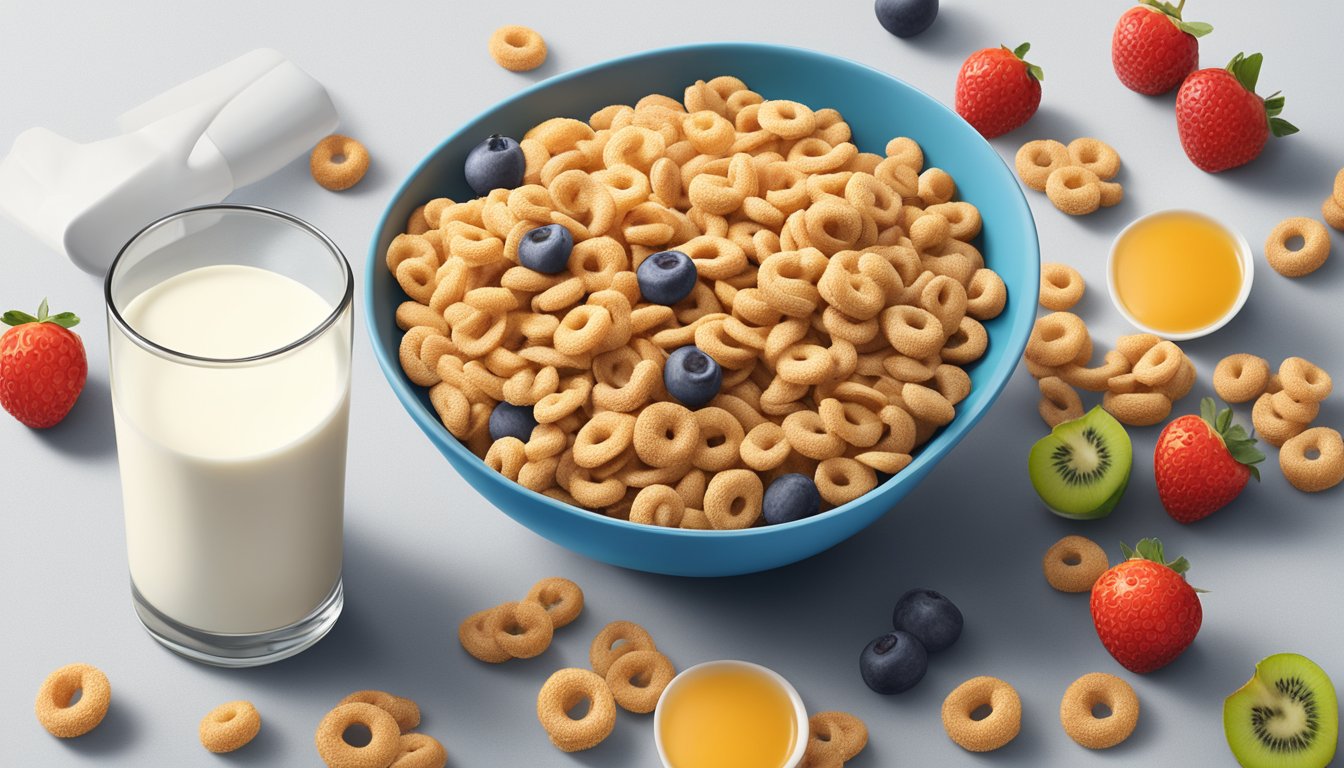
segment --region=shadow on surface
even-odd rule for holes
[[[60,452],[75,457],[102,460],[115,456],[115,436],[110,388],[107,380],[102,374],[90,374],[83,390],[69,414],[62,422],[40,433],[40,437],[49,445]]]

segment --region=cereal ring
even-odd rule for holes
[[[952,421],[955,417],[955,410],[950,401],[935,389],[911,382],[906,382],[901,389],[901,399],[914,418],[918,421],[937,426],[942,426]]]
[[[310,172],[315,181],[322,187],[331,191],[342,191],[355,185],[364,177],[368,169],[370,157],[365,147],[358,141],[347,136],[333,134],[321,140],[314,148],[310,156]]]
[[[975,271],[967,288],[967,314],[976,319],[982,321],[993,319],[1001,313],[1007,301],[1007,290],[1002,278],[991,270],[982,268]]]
[[[1110,379],[1130,373],[1131,365],[1121,352],[1113,350],[1107,352],[1101,365],[1091,368],[1084,367],[1073,363],[1067,364],[1057,369],[1057,375],[1069,385],[1093,392],[1103,392],[1108,390]]]
[[[1286,480],[1298,490],[1305,492],[1319,492],[1334,487],[1344,480],[1344,441],[1338,431],[1323,427],[1308,429],[1284,442],[1279,453],[1279,462]]]
[[[660,400],[644,408],[637,417],[632,442],[638,456],[648,466],[658,468],[672,467],[690,461],[699,444],[700,428],[692,412],[679,404]]]
[[[917,195],[927,206],[949,202],[956,195],[956,184],[950,174],[939,168],[933,167],[925,170],[919,175]]]
[[[646,714],[654,710],[661,695],[676,673],[672,664],[663,653],[653,650],[631,652],[621,656],[612,663],[605,677],[608,686],[617,704],[631,713]]]
[[[594,415],[578,432],[571,447],[573,452],[575,462],[578,466],[591,469],[609,462],[625,452],[633,443],[636,417],[630,414],[606,411]]]
[[[1084,415],[1083,405],[1077,392],[1061,378],[1052,376],[1040,379],[1038,383],[1041,394],[1038,410],[1041,417],[1051,429],[1062,423],[1080,418]]]
[[[426,734],[420,733],[406,733],[399,738],[399,755],[388,768],[444,768],[447,761],[447,752],[438,740]]]
[[[1119,204],[1124,199],[1124,189],[1121,184],[1113,182],[1102,181],[1099,185],[1100,189],[1100,207],[1111,207]]]
[[[1033,327],[1024,355],[1030,360],[1044,366],[1061,366],[1074,361],[1088,342],[1089,336],[1086,326],[1077,315],[1067,312],[1053,312],[1039,318]]]
[[[705,406],[693,413],[699,427],[699,444],[692,456],[692,463],[695,467],[710,472],[720,472],[734,467],[740,459],[740,448],[745,435],[744,429],[738,420],[725,409],[713,406]]]
[[[1089,214],[1100,208],[1101,182],[1094,172],[1078,166],[1068,166],[1054,170],[1049,175],[1046,186],[1047,197],[1057,209],[1067,214],[1076,216]]]
[[[981,676],[966,681],[953,690],[946,698],[942,707],[942,721],[949,738],[964,749],[973,752],[988,752],[1005,746],[1019,734],[1021,723],[1021,700],[1015,689],[1005,681],[993,677]],[[984,707],[989,707],[989,714],[980,720],[972,719],[972,713]]]
[[[917,172],[922,171],[924,160],[922,149],[916,141],[907,137],[898,137],[892,139],[885,145],[884,152],[887,158],[894,158],[901,164],[912,168]]]
[[[1321,208],[1323,218],[1333,229],[1344,231],[1344,204],[1339,203],[1339,198],[1332,196],[1328,196],[1324,201]]]
[[[542,686],[537,698],[537,717],[554,745],[566,753],[589,749],[601,743],[613,730],[616,718],[615,700],[604,679],[599,675],[584,669],[569,668],[559,670],[551,675]],[[568,713],[586,701],[587,712],[578,719],[572,719]]]
[[[1076,269],[1060,263],[1046,263],[1041,265],[1040,306],[1053,311],[1067,311],[1077,304],[1084,294],[1085,283],[1081,275]]]
[[[1167,396],[1159,392],[1132,392],[1118,393],[1113,390],[1103,394],[1102,407],[1119,421],[1130,426],[1151,426],[1164,420],[1169,416],[1173,403]]]
[[[1096,581],[1110,566],[1105,551],[1093,541],[1084,537],[1075,535],[1062,538],[1048,549],[1043,559],[1043,569],[1047,581],[1054,589],[1068,593],[1089,592]]]
[[[541,655],[549,646],[553,636],[554,625],[549,613],[541,604],[531,601],[525,601],[504,603],[491,612],[486,623],[486,628],[500,648],[514,658],[525,659]]]
[[[573,581],[558,577],[550,577],[538,581],[531,587],[524,600],[541,605],[548,613],[554,628],[558,629],[572,623],[582,612],[584,605],[584,595],[582,589]]]
[[[796,102],[785,100],[770,100],[762,103],[757,113],[757,118],[762,128],[785,140],[791,141],[801,139],[812,134],[817,127],[816,117],[813,111],[806,106]]]
[[[1270,375],[1268,360],[1251,354],[1240,353],[1227,356],[1218,362],[1213,375],[1213,387],[1217,395],[1227,403],[1243,403],[1254,399],[1264,392]]]
[[[749,527],[757,522],[761,516],[764,490],[760,476],[752,471],[744,469],[731,469],[716,473],[708,482],[704,500],[704,512],[714,530],[736,530]]]
[[[1332,378],[1328,373],[1306,359],[1298,357],[1289,357],[1281,363],[1278,372],[1279,380],[1283,390],[1295,400],[1307,402],[1321,402],[1329,396],[1332,390]]]
[[[1037,191],[1045,191],[1048,177],[1056,170],[1070,164],[1069,153],[1063,144],[1054,140],[1034,140],[1026,143],[1019,148],[1015,158],[1015,164],[1018,175],[1026,186]]]
[[[805,753],[820,765],[825,765],[825,759],[837,760],[842,763],[854,759],[868,744],[868,729],[861,719],[849,713],[836,711],[818,712],[809,718],[808,744]]]
[[[874,489],[877,485],[876,473],[874,469],[854,459],[842,457],[834,457],[823,460],[817,465],[814,475],[814,481],[822,498],[831,505],[839,506],[854,500]]]
[[[783,420],[782,427],[785,438],[792,450],[802,456],[818,461],[842,455],[846,445],[839,436],[830,432],[817,412],[804,409],[789,413]]]
[[[1106,673],[1090,673],[1079,678],[1066,689],[1060,704],[1060,719],[1066,733],[1078,744],[1089,749],[1106,749],[1120,744],[1130,736],[1136,727],[1140,710],[1139,701],[1132,687],[1122,679]],[[1103,717],[1094,716],[1094,708],[1104,706],[1110,713]]]
[[[1274,394],[1267,391],[1256,399],[1252,411],[1252,423],[1257,437],[1276,447],[1281,447],[1287,440],[1300,434],[1306,429],[1306,424],[1297,422],[1287,418],[1276,409],[1273,398]]]
[[[261,728],[261,718],[254,705],[248,701],[233,701],[220,705],[205,715],[199,725],[199,737],[202,747],[215,754],[232,752],[244,746],[253,740]]]
[[[338,705],[356,702],[371,704],[391,714],[403,733],[412,730],[420,724],[421,714],[418,705],[412,700],[394,695],[381,690],[365,690],[352,693],[343,698]]]
[[[943,334],[941,321],[926,310],[918,307],[906,305],[896,305],[886,309],[881,313],[880,322],[884,336],[896,351],[915,359],[925,359],[938,352],[947,339]]]
[[[1312,273],[1325,263],[1330,253],[1330,238],[1324,225],[1314,219],[1303,217],[1293,217],[1280,222],[1270,233],[1265,243],[1266,258],[1270,266],[1281,275],[1292,278],[1299,277]],[[1294,238],[1302,238],[1304,244],[1298,249],[1290,249],[1286,243]]]
[[[51,673],[44,681],[39,689],[35,706],[36,717],[48,732],[59,738],[71,738],[85,735],[101,723],[108,711],[111,695],[110,683],[104,673],[92,665],[76,663],[64,666]],[[77,692],[80,697],[78,701],[70,703]]]
[[[515,72],[530,71],[542,65],[546,59],[547,49],[543,38],[535,31],[527,27],[516,25],[507,25],[497,29],[489,39],[489,53],[498,64],[508,70]]]
[[[1286,389],[1270,395],[1270,401],[1274,411],[1287,420],[1298,424],[1307,425],[1314,421],[1319,413],[1320,403],[1308,401],[1299,401],[1293,398]]]
[[[630,521],[643,524],[672,528],[680,527],[685,509],[685,501],[675,488],[660,484],[654,484],[641,489],[634,499],[630,515]]]
[[[631,652],[645,650],[653,651],[657,650],[651,635],[640,625],[627,621],[616,621],[608,624],[595,636],[590,647],[590,663],[594,671],[601,676],[605,676],[615,662],[621,657]]]
[[[489,628],[491,616],[498,608],[492,608],[471,615],[460,624],[458,636],[461,646],[474,658],[487,663],[498,664],[509,660],[513,657],[500,646]]]
[[[1162,341],[1161,337],[1148,333],[1121,335],[1116,342],[1116,350],[1123,354],[1132,366],[1138,362],[1151,348]]]
[[[793,450],[786,437],[783,427],[767,420],[752,428],[745,436],[739,450],[742,461],[750,468],[762,472],[773,469],[783,464]]]
[[[337,706],[325,715],[315,731],[315,744],[320,757],[329,768],[373,768],[390,765],[400,753],[400,730],[394,718],[385,711],[371,704],[359,702],[354,702]],[[370,731],[371,739],[366,745],[357,747],[345,741],[344,735],[353,725],[362,725]]]
[[[1102,181],[1108,181],[1118,174],[1121,162],[1119,155],[1111,146],[1095,138],[1078,138],[1068,144],[1067,151],[1071,165],[1079,166],[1093,173]]]
[[[1147,386],[1158,387],[1172,380],[1178,373],[1185,358],[1183,352],[1172,341],[1162,341],[1151,348],[1134,365],[1132,371],[1139,382]]]

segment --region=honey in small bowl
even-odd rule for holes
[[[796,692],[783,678],[770,670],[748,662],[720,661],[698,665],[682,672],[668,686],[657,705],[655,716],[655,735],[660,756],[666,768],[791,768],[799,763],[807,738],[806,713]]]
[[[1123,315],[1139,328],[1177,341],[1202,336],[1219,328],[1235,315],[1249,294],[1252,272],[1249,246],[1238,233],[1206,215],[1191,211],[1175,210],[1154,213],[1134,221],[1120,233],[1112,247],[1108,269],[1108,283],[1112,299]]]

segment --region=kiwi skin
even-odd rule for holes
[[[1338,739],[1338,705],[1333,684],[1322,669],[1306,657],[1292,653],[1281,653],[1262,659],[1256,666],[1256,673],[1243,687],[1226,698],[1223,711],[1225,735],[1233,755],[1244,768],[1323,768],[1334,758]]]
[[[1132,444],[1124,427],[1102,408],[1096,407],[1079,419],[1060,424],[1033,446],[1028,459],[1028,472],[1034,487],[1044,503],[1054,514],[1071,519],[1097,519],[1107,516],[1116,506],[1126,490],[1132,467]],[[1070,452],[1089,444],[1098,447],[1104,463],[1099,475],[1090,479],[1076,475],[1070,479],[1061,465]]]

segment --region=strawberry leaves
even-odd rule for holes
[[[1014,56],[1023,61],[1030,76],[1034,78],[1039,82],[1043,82],[1044,76],[1042,68],[1025,60],[1025,56],[1032,46],[1029,42],[1024,42],[1016,48],[1011,50]],[[1006,51],[1008,46],[1002,46]]]
[[[1183,20],[1181,15],[1185,0],[1180,0],[1179,5],[1173,5],[1169,2],[1163,2],[1159,0],[1140,0],[1140,4],[1150,7],[1166,15],[1182,31],[1196,38],[1204,36],[1213,31],[1212,25],[1202,22],[1188,22]]]
[[[1165,566],[1184,578],[1190,567],[1189,561],[1183,556],[1166,562],[1163,543],[1158,538],[1146,538],[1141,540],[1132,549],[1122,541],[1120,545],[1122,553],[1127,560],[1133,560],[1137,559],[1146,560]],[[1204,594],[1207,590],[1192,587],[1197,592]]]
[[[1259,52],[1248,56],[1239,52],[1226,67],[1246,90],[1254,94],[1263,61],[1263,55]],[[1279,116],[1285,105],[1285,99],[1279,91],[1264,100],[1264,105],[1272,135],[1276,137],[1288,136],[1300,131],[1297,127]]]
[[[72,312],[64,312],[53,315],[49,315],[48,301],[44,298],[39,307],[37,317],[18,310],[11,310],[6,312],[0,317],[0,321],[10,326],[16,326],[33,323],[43,323],[48,322],[67,329],[72,328],[80,322],[79,318]]]
[[[1259,469],[1255,465],[1265,460],[1265,454],[1256,448],[1257,441],[1246,430],[1242,425],[1231,423],[1233,413],[1230,407],[1219,410],[1213,398],[1205,397],[1200,402],[1200,416],[1222,440],[1232,458],[1239,463],[1247,466],[1252,477],[1259,481],[1260,477]]]

